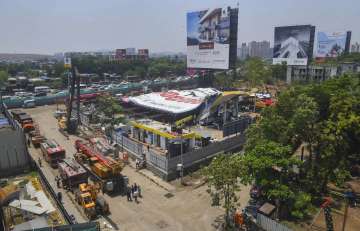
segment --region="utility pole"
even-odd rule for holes
[[[79,75],[78,71],[76,67],[74,67],[75,76],[74,76],[76,79],[77,96],[77,103],[76,101],[77,105],[77,126],[79,125],[81,121],[80,120],[80,73]]]
[[[183,172],[184,168],[183,161],[183,144],[182,131],[181,133],[181,139],[180,137],[181,144],[180,148],[181,160],[181,169],[180,173],[181,179],[181,183],[183,186]]]

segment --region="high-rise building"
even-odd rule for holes
[[[246,43],[242,43],[240,47],[238,49],[238,55],[237,55],[240,60],[245,60],[249,55],[249,49]]]
[[[149,57],[149,50],[147,49],[138,49],[138,58],[142,60],[147,60]]]
[[[269,58],[270,44],[270,42],[268,41],[263,41],[259,42],[253,41],[249,43],[249,56],[252,57]]]
[[[126,49],[116,49],[115,58],[118,60],[122,60],[126,59]]]
[[[351,52],[354,53],[359,53],[360,51],[360,44],[357,42],[351,45]]]

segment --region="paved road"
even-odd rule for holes
[[[170,187],[160,187],[152,181],[148,179],[151,173],[146,172],[147,177],[130,167],[125,167],[123,174],[128,176],[131,184],[135,182],[141,186],[143,196],[137,205],[135,202],[127,202],[126,197],[117,196],[113,198],[105,194],[105,199],[109,202],[111,214],[106,218],[99,219],[102,225],[104,221],[113,225],[114,229],[123,230],[140,231],[144,230],[148,231],[157,230],[181,231],[204,230],[216,230],[216,220],[224,213],[222,208],[210,207],[210,197],[206,191],[207,187],[203,186],[196,189],[189,187],[180,187],[173,183],[170,185],[164,181],[163,185]],[[39,125],[41,132],[48,138],[54,139],[65,148],[68,156],[72,156],[75,152],[73,145],[77,137],[71,136],[67,139],[58,131],[56,119],[52,116],[55,106],[45,106],[26,110],[34,119]],[[69,199],[69,203],[65,201],[65,207],[80,220],[81,214],[77,212],[75,205],[71,205]],[[240,202],[243,206],[248,199],[248,188],[244,188],[241,193],[240,198]],[[172,193],[169,198],[164,196],[170,192],[165,188],[170,188]],[[54,183],[54,175],[50,175],[50,182]],[[49,176],[52,172],[48,172]]]

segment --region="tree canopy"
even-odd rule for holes
[[[296,218],[303,218],[306,214],[307,210],[303,208],[300,210],[295,206],[304,205],[303,201],[298,203],[299,195],[301,200],[305,198],[309,199],[307,203],[309,205],[327,191],[327,184],[331,181],[341,185],[349,174],[352,165],[360,163],[360,151],[355,144],[360,142],[360,99],[359,76],[350,76],[346,75],[338,78],[326,81],[321,84],[312,84],[304,86],[295,86],[281,93],[276,106],[264,109],[261,120],[247,131],[247,140],[244,158],[249,175],[253,176],[255,182],[261,186],[268,199],[272,200],[276,198],[283,201],[292,216]],[[306,161],[299,162],[299,158],[295,158],[293,154],[300,144],[304,144],[309,155]],[[295,174],[290,171],[294,166],[301,171]],[[276,173],[270,174],[274,167],[277,169]]]
[[[233,182],[233,188],[238,187],[234,182],[239,182],[255,184],[261,189],[262,195],[265,199],[277,205],[279,217],[289,219],[305,219],[313,209],[313,206],[318,206],[322,199],[328,192],[328,183],[332,182],[341,187],[351,174],[360,174],[350,171],[353,167],[360,164],[360,150],[358,146],[360,142],[360,74],[340,76],[322,83],[314,83],[307,85],[299,85],[291,86],[280,94],[275,106],[264,108],[261,114],[261,119],[246,131],[246,142],[243,155],[240,153],[214,160],[208,169],[209,185],[223,193],[226,188],[224,182]],[[230,173],[236,178],[227,179]]]

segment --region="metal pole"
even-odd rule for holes
[[[345,231],[345,228],[347,217],[349,205],[349,201],[347,199],[346,203],[344,215],[342,229],[342,231]]]
[[[183,171],[184,167],[183,162],[183,143],[182,134],[181,132],[180,142],[181,140],[181,145],[180,149],[181,153],[180,152],[181,156],[181,166],[182,164],[180,173],[181,179],[181,184],[183,184]]]
[[[75,71],[75,75],[74,78],[76,79],[76,83],[77,93],[76,91],[77,97],[76,105],[77,111],[77,126],[81,123],[80,118],[80,73],[79,75],[78,71],[76,67],[74,67]]]
[[[121,132],[121,141],[122,153],[124,151],[123,142],[123,132]]]

